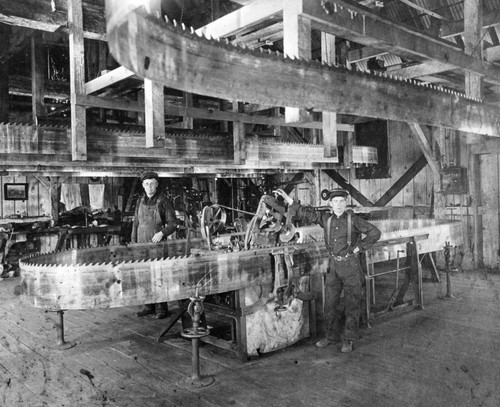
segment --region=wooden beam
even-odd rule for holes
[[[483,51],[485,60],[492,62],[500,59],[500,45],[496,45],[498,46],[494,46],[484,49]]]
[[[85,107],[76,104],[77,96],[85,94],[85,68],[84,53],[83,20],[82,0],[68,0],[69,49],[70,69],[70,86],[71,118],[71,129],[72,159],[75,161],[85,161],[87,157],[86,118]]]
[[[58,221],[59,213],[59,190],[60,186],[59,177],[55,176],[51,176],[53,177],[50,177],[50,189],[51,211],[51,216],[55,223],[59,222]]]
[[[477,155],[484,154],[500,154],[500,138],[492,137],[478,137],[479,140],[475,141],[472,145],[472,153]]]
[[[453,37],[458,35],[461,36],[464,34],[464,30],[465,24],[464,20],[451,20],[442,23],[440,30],[440,37],[445,38]],[[500,13],[496,10],[487,9],[483,8],[483,30],[500,24]]]
[[[302,172],[300,172],[295,174],[291,180],[283,187],[284,192],[288,194],[290,194],[295,188],[297,184],[303,182],[304,175],[306,175]]]
[[[203,34],[217,38],[221,38],[236,34],[243,29],[247,29],[282,13],[283,9],[283,0],[256,0],[251,3],[208,24],[195,31],[199,34]]]
[[[348,191],[350,194],[361,206],[372,207],[375,205],[369,200],[359,191],[353,186],[339,173],[333,169],[324,169],[323,172],[329,176],[333,180],[341,187]]]
[[[32,111],[33,121],[35,125],[38,124],[38,118],[46,116],[46,109],[44,100],[45,90],[44,91],[45,86],[44,82],[47,65],[46,51],[43,45],[41,33],[38,32],[37,34],[31,37],[31,68],[32,90]]]
[[[387,205],[419,172],[427,165],[427,160],[423,154],[416,161],[387,191],[375,202],[374,206],[378,207]]]
[[[183,105],[188,108],[193,107],[193,94],[185,92],[183,92]],[[183,119],[183,128],[188,129],[193,129],[193,118],[188,116],[184,116]]]
[[[146,147],[150,148],[156,146],[156,141],[157,139],[165,136],[165,122],[164,99],[164,88],[162,84],[159,84],[145,78],[144,83],[145,115],[146,139]]]
[[[273,126],[287,126],[283,118],[254,115],[233,112],[199,108],[178,106],[165,103],[165,114],[170,116],[189,117],[200,119],[219,121],[229,121],[233,122],[240,121],[243,123],[256,124],[261,124]],[[144,104],[142,103],[127,99],[115,99],[89,95],[79,95],[77,98],[77,104],[81,106],[139,112],[144,112]],[[322,129],[322,122],[315,121],[301,124],[295,124],[291,127],[301,127],[318,129]],[[355,130],[353,125],[337,123],[337,127],[338,131],[351,132]]]
[[[373,75],[363,74],[343,69],[327,68],[315,63],[303,64],[255,52],[241,52],[229,49],[215,41],[201,41],[195,36],[183,35],[179,30],[140,13],[133,11],[113,26],[109,26],[109,43],[114,56],[126,67],[136,69],[138,75],[162,82],[165,86],[222,99],[232,98],[269,106],[287,106],[319,110],[332,110],[338,113],[419,123],[490,135],[499,136],[500,112],[496,107],[460,97],[454,94],[425,88],[395,80],[385,80]],[[147,69],[142,62],[148,55],[156,55]],[[120,10],[119,0],[107,0],[111,8],[114,4]],[[278,88],[279,92],[269,91]],[[171,69],[164,69],[167,64]]]
[[[0,64],[0,76],[3,80],[0,80],[0,123],[9,123],[9,71],[8,64]]]
[[[126,111],[139,112],[145,112],[144,104],[136,101],[125,99],[115,99],[107,98],[91,95],[78,95],[76,98],[76,104],[80,106],[89,107],[96,107],[104,109],[109,109]]]
[[[435,61],[443,64],[446,69],[450,70],[458,68],[484,76],[485,81],[496,84],[500,84],[500,67],[463,53],[455,44],[437,37],[433,37],[405,26],[401,26],[390,20],[372,12],[355,2],[346,0],[339,0],[335,3],[344,7],[336,7],[337,11],[333,12],[333,3],[305,2],[303,6],[303,15],[311,19],[314,28],[340,36],[358,43],[371,46],[408,59],[420,62]],[[331,7],[331,12],[324,12]]]
[[[429,75],[437,74],[446,71],[447,67],[440,62],[438,63],[430,61],[408,67],[392,69],[389,68],[392,74],[407,78],[416,78]],[[354,50],[349,51],[348,58],[350,62],[356,62],[383,55],[388,53],[379,49],[368,46]],[[440,37],[444,39],[453,37],[458,35],[463,36],[464,32],[464,20],[458,20],[456,21],[449,21],[443,22],[440,31]],[[483,30],[500,24],[500,13],[483,10]],[[484,50],[484,59],[490,62],[495,61],[500,59],[500,47],[494,46]]]
[[[381,50],[373,47],[366,46],[358,49],[348,51],[347,59],[350,63],[354,63],[369,59],[375,57],[379,57],[387,54],[387,52]]]
[[[440,174],[440,167],[438,162],[434,159],[432,149],[428,140],[421,125],[416,123],[408,123],[411,131],[415,136],[416,134],[416,139],[425,157],[435,176],[439,178]]]
[[[32,96],[31,81],[31,77],[15,75],[11,74],[8,79],[9,91],[11,95],[31,97]],[[45,80],[45,93],[43,97],[61,100],[69,99],[70,93],[70,86],[68,82],[48,80]]]
[[[328,112],[324,111],[322,114],[323,127],[322,132],[323,136],[324,154],[325,157],[336,157],[338,163],[338,151],[337,128],[337,112]],[[321,61],[329,65],[336,63],[335,58],[335,36],[322,32],[321,35]]]
[[[470,154],[468,166],[469,170],[469,185],[471,194],[473,198],[472,203],[473,229],[474,249],[473,247],[474,259],[474,266],[479,268],[484,266],[484,256],[483,233],[483,217],[479,208],[481,204],[481,187],[480,183],[481,177],[481,173],[480,156],[477,154]]]
[[[3,78],[0,81],[0,123],[5,123],[9,122],[9,68],[8,64],[4,64],[0,63],[0,78]],[[7,26],[0,26],[0,34],[4,40],[0,45],[0,54],[3,50],[8,49],[9,39],[11,32],[11,28]]]
[[[447,20],[445,17],[426,8],[412,2],[413,1],[407,0],[398,0],[401,2],[412,8],[422,12],[432,17],[442,20]]]
[[[276,38],[283,39],[283,22],[279,22],[258,30],[254,31],[247,34],[237,36],[231,43],[234,45],[243,44],[247,47],[253,49],[260,46],[264,45],[269,40],[273,40]]]
[[[310,60],[312,55],[311,44],[311,23],[309,19],[302,17],[302,0],[289,0],[283,3],[284,8],[283,13],[283,52],[290,57]],[[285,122],[292,123],[311,121],[310,113],[306,110],[293,107],[285,107]]]
[[[91,94],[97,92],[118,82],[124,80],[133,76],[136,74],[125,67],[121,66],[96,78],[90,81],[85,84],[85,94]]]
[[[20,27],[12,27],[12,31],[9,38],[5,45],[2,49],[0,53],[0,65],[6,62],[15,55],[23,49],[26,45],[28,41],[27,40],[33,36],[36,31],[31,29],[27,29]],[[2,37],[6,34],[2,33]],[[5,42],[5,36],[4,39]]]
[[[57,9],[53,11],[50,1],[12,0],[0,0],[0,23],[27,28],[35,30],[52,32],[59,31],[67,31],[67,27],[69,8],[65,1],[56,1]],[[106,23],[104,6],[92,1],[92,3],[84,7],[84,16],[83,35],[85,38],[106,41]]]
[[[449,66],[436,61],[430,61],[425,63],[417,64],[401,68],[397,67],[396,68],[388,67],[387,72],[391,75],[395,75],[400,76],[404,78],[422,78],[426,76],[434,75],[440,73],[445,72],[449,70]]]
[[[234,163],[240,165],[244,163],[246,157],[245,146],[246,146],[245,139],[245,125],[241,121],[233,122],[233,139],[234,159]],[[241,102],[234,101],[233,104],[233,110],[237,112],[243,112],[243,106]]]
[[[464,0],[464,14],[466,17],[464,31],[464,41],[465,47],[464,52],[469,55],[474,56],[478,58],[482,58],[483,54],[482,27],[482,0]],[[467,96],[474,98],[481,99],[483,92],[483,78],[475,72],[470,72],[466,71],[465,76],[465,92]]]

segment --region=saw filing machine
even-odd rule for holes
[[[55,311],[121,307],[187,299],[193,297],[202,278],[208,281],[200,294],[205,296],[233,291],[240,294],[237,316],[240,327],[240,340],[251,335],[252,328],[241,321],[267,308],[283,320],[283,314],[296,309],[298,304],[314,297],[309,293],[308,279],[311,275],[326,273],[328,266],[328,257],[322,229],[316,225],[297,227],[292,224],[293,215],[272,196],[264,195],[260,200],[256,214],[241,230],[231,234],[219,234],[219,218],[224,217],[218,207],[210,209],[210,214],[203,224],[204,237],[181,240],[170,240],[155,244],[135,244],[76,249],[37,254],[21,259],[22,300],[29,306]],[[413,239],[417,255],[441,250],[447,241],[456,246],[462,243],[460,221],[420,220],[385,220],[372,222],[382,231],[380,243],[367,254],[367,286],[374,288],[373,264],[405,256],[409,239]],[[311,309],[312,318],[302,318],[293,338],[277,346],[287,346],[305,335],[314,334],[314,313]],[[249,349],[243,344],[239,352],[252,353],[256,349]],[[313,306],[315,301],[306,301]],[[367,307],[367,318],[371,316]]]

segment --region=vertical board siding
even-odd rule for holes
[[[420,148],[407,123],[390,121],[388,126],[390,177],[377,179],[356,179],[355,174],[355,168],[341,169],[337,170],[349,183],[374,204],[414,163],[422,153]],[[391,207],[418,206],[430,208],[432,199],[434,178],[433,173],[427,165],[423,170],[401,190],[386,206]],[[327,174],[321,173],[320,183],[321,189],[330,189],[338,186]],[[351,198],[349,204],[359,206],[358,202]],[[324,205],[325,201],[320,201],[317,205]],[[419,212],[429,213],[429,210],[423,210]],[[343,138],[344,146],[347,139]]]
[[[480,183],[483,214],[483,248],[484,262],[485,266],[498,269],[499,263],[499,187],[500,180],[499,178],[499,154],[480,155]]]
[[[0,176],[0,218],[8,219],[10,215],[21,215],[31,217],[51,217],[51,205],[50,178],[41,176],[37,177],[31,176],[15,175],[17,176]],[[98,182],[92,182],[87,178],[83,177],[79,178],[73,178],[69,177],[65,182],[72,183],[79,183],[81,188],[82,203],[85,207],[89,205],[89,200],[88,183],[97,183],[105,185],[104,200],[104,205],[103,209],[109,209],[113,210],[119,199],[118,193],[123,185],[124,179],[122,178],[103,177]],[[4,185],[7,183],[28,183],[28,197],[27,201],[12,201],[4,199]]]
[[[2,217],[6,219],[9,215],[13,215],[16,214],[15,209],[14,201],[8,200],[4,200],[5,196],[3,195],[2,204]],[[2,176],[1,180],[1,184],[2,192],[4,195],[4,188],[6,183],[13,183],[14,181],[14,177],[10,176]]]

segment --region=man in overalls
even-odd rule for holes
[[[348,192],[340,187],[329,191],[326,198],[329,202],[330,211],[320,211],[308,206],[303,206],[297,203],[281,189],[276,190],[277,195],[281,195],[290,208],[290,213],[296,213],[293,219],[298,220],[306,224],[317,223],[324,229],[326,246],[329,253],[329,266],[324,282],[325,286],[324,295],[324,319],[326,336],[315,344],[319,347],[325,347],[340,340],[340,324],[343,312],[339,308],[342,290],[344,291],[344,302],[346,319],[341,352],[352,352],[353,344],[358,338],[358,334],[361,311],[361,303],[363,296],[362,288],[363,274],[360,263],[359,254],[368,249],[379,240],[381,234],[380,230],[370,223],[355,214],[350,210],[346,211]]]
[[[154,172],[146,172],[141,178],[142,185],[144,189],[145,193],[139,200],[136,206],[135,214],[132,228],[131,241],[134,243],[145,243],[149,242],[158,243],[162,240],[176,231],[177,227],[177,220],[173,206],[164,193],[158,191],[159,180],[158,175]],[[146,304],[144,309],[137,313],[138,318],[152,314],[155,314],[156,319],[161,319],[166,317],[168,313],[168,306],[167,302],[152,304]]]

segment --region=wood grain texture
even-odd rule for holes
[[[256,52],[239,50],[189,34],[168,24],[141,13],[138,9],[129,10],[119,1],[108,0],[107,14],[108,40],[113,54],[120,63],[140,75],[186,92],[198,93],[219,98],[228,98],[274,106],[286,106],[389,119],[453,128],[459,130],[498,136],[500,125],[500,113],[492,106],[465,99],[456,95],[366,74],[360,74],[344,69],[325,67],[319,64],[293,61]],[[144,62],[149,58],[151,62],[146,68]],[[281,92],[271,92],[278,87]]]

